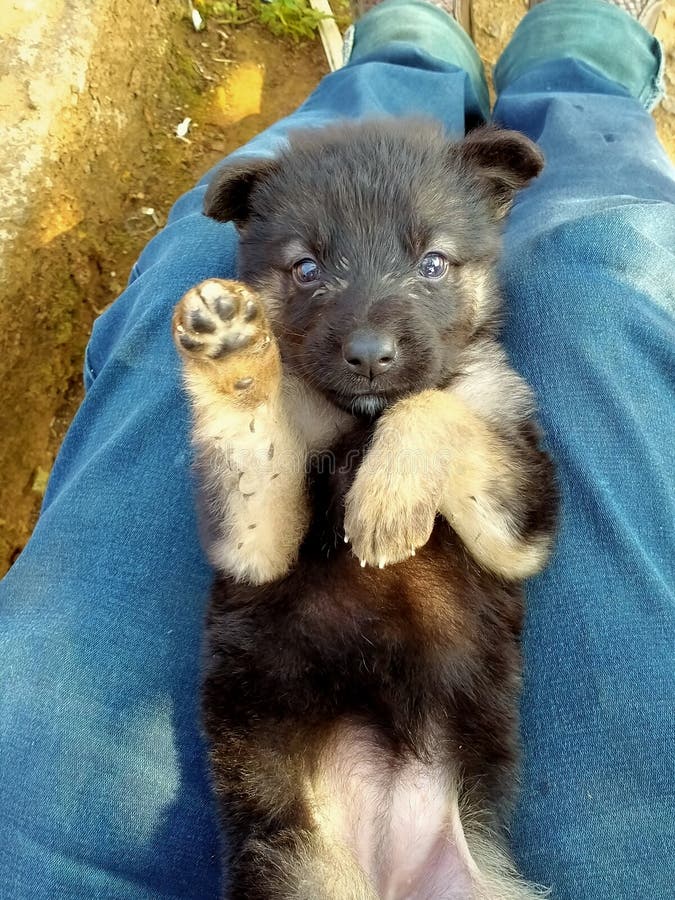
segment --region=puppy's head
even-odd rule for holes
[[[358,415],[373,416],[398,397],[450,382],[462,352],[480,330],[491,326],[498,309],[492,274],[500,249],[500,224],[517,190],[539,173],[543,159],[534,144],[520,134],[488,128],[475,131],[463,140],[451,143],[436,124],[414,120],[352,123],[292,135],[288,146],[275,160],[241,159],[226,165],[209,187],[204,211],[219,221],[234,221],[240,233],[240,278],[259,288],[266,299],[286,367],[324,393],[331,401]]]

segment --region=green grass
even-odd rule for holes
[[[315,38],[321,20],[331,17],[313,9],[306,0],[272,0],[268,3],[256,0],[240,5],[234,0],[195,0],[194,4],[205,18],[214,18],[226,25],[235,26],[257,21],[276,36],[289,39],[297,43]]]

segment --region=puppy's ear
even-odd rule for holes
[[[542,153],[530,139],[516,131],[502,130],[493,126],[487,126],[471,131],[459,145],[460,156],[468,166],[478,173],[481,178],[487,182],[493,195],[498,216],[503,217],[508,212],[516,192],[538,175],[543,168],[544,160]]]
[[[246,223],[250,215],[250,201],[253,190],[279,168],[275,160],[249,158],[236,160],[220,169],[213,178],[206,192],[204,204],[204,212],[208,216],[222,222],[233,221],[238,228],[242,228]]]

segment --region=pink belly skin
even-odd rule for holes
[[[350,726],[342,729],[326,755],[314,788],[317,818],[322,829],[328,832],[331,840],[349,848],[382,900],[456,900],[473,898],[471,868],[473,864],[461,828],[455,790],[445,774],[432,764],[412,759],[402,764],[393,760],[374,742],[372,733],[363,727]]]
[[[315,817],[320,830],[329,843],[347,850],[355,859],[379,900],[532,900],[546,896],[546,892],[524,882],[517,874],[501,849],[485,834],[471,833],[469,843],[460,817],[456,780],[433,761],[397,760],[379,744],[373,732],[364,726],[354,724],[341,727],[325,753],[312,786]]]

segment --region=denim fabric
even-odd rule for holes
[[[603,0],[550,0],[536,6],[521,20],[512,40],[495,67],[494,78],[498,93],[523,73],[542,63],[566,57],[591,65],[609,80],[619,83],[648,109],[652,109],[663,95],[663,79],[664,61],[662,48],[658,40],[650,34],[631,16],[618,6]]]
[[[551,886],[555,900],[672,899],[675,880],[675,631],[674,539],[675,501],[675,174],[655,138],[652,120],[635,101],[580,61],[560,60],[536,67],[502,92],[494,113],[498,122],[521,129],[541,144],[548,162],[543,174],[520,198],[509,221],[502,274],[510,309],[505,336],[514,364],[537,390],[546,438],[555,458],[562,492],[561,534],[551,566],[528,586],[523,706],[524,761],[522,798],[512,830],[520,865],[533,878]]]
[[[523,712],[525,760],[522,794],[513,827],[513,846],[526,875],[553,886],[554,900],[670,900],[675,879],[675,722],[673,544],[673,406],[675,271],[675,176],[637,99],[586,63],[560,57],[529,69],[505,86],[496,109],[497,119],[538,139],[549,161],[545,174],[519,197],[508,222],[503,279],[508,304],[507,343],[514,362],[537,390],[549,447],[557,460],[563,498],[562,528],[552,566],[528,587]],[[207,219],[200,212],[207,179],[176,203],[167,226],[143,251],[125,294],[97,321],[85,361],[88,392],[55,464],[40,521],[28,546],[0,586],[0,897],[9,900],[216,898],[221,883],[215,822],[197,711],[200,636],[210,573],[198,545],[190,481],[187,413],[170,336],[171,309],[184,290],[203,277],[234,275],[235,230]],[[326,78],[299,111],[239,152],[270,154],[289,128],[327,122],[343,116],[426,114],[440,118],[453,134],[464,129],[471,81],[459,68],[401,43],[384,47]]]
[[[349,49],[349,60],[354,61],[396,43],[411,44],[438,59],[459,67],[468,73],[473,94],[467,104],[467,109],[485,119],[489,118],[490,106],[489,94],[483,66],[475,46],[463,28],[442,9],[421,0],[384,0],[372,9],[355,30],[353,41]]]

